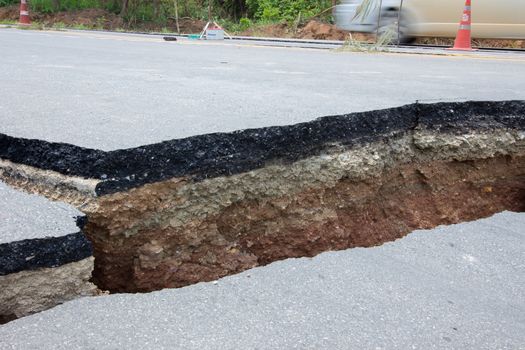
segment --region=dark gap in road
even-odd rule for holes
[[[384,110],[321,118],[308,123],[198,136],[130,149],[106,152],[62,144],[0,136],[0,178],[14,186],[74,204],[87,215],[85,233],[93,244],[95,260],[94,280],[99,287],[114,292],[145,292],[212,280],[257,266],[292,257],[313,256],[323,251],[372,246],[399,238],[417,229],[478,219],[504,210],[525,211],[525,101],[520,101],[417,104]]]

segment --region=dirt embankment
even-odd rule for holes
[[[82,27],[88,29],[94,29],[117,30],[122,29],[134,31],[154,31],[158,32],[167,30],[171,32],[176,32],[175,20],[171,18],[164,24],[137,21],[125,22],[117,15],[102,9],[86,9],[84,10],[46,14],[30,12],[31,20],[45,27]],[[232,34],[244,36],[251,36],[285,38],[325,40],[346,40],[350,37],[354,40],[366,42],[374,42],[375,38],[374,34],[358,33],[352,33],[339,29],[334,25],[315,20],[311,20],[306,23],[295,26],[283,23],[260,25],[256,24],[244,31]],[[480,47],[525,48],[525,40],[502,40],[482,39],[473,41],[473,46]],[[199,33],[204,27],[206,22],[199,19],[181,18],[179,22],[180,32],[184,34]],[[0,8],[0,21],[17,21],[19,17],[19,6],[8,6]],[[415,43],[430,45],[443,45],[452,46],[455,39],[449,38],[418,38]]]
[[[349,32],[339,29],[334,25],[321,22],[315,20],[311,20],[305,24],[301,25],[296,28],[285,23],[262,25],[257,25],[243,32],[238,35],[249,36],[274,37],[304,39],[327,40],[345,40],[349,38]],[[374,39],[372,35],[359,33],[355,33],[352,35],[355,40],[367,40]]]

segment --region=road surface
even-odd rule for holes
[[[205,133],[288,124],[311,120],[322,116],[392,107],[417,101],[500,100],[525,99],[525,54],[498,55],[446,56],[398,54],[366,54],[328,50],[264,47],[247,42],[242,43],[189,41],[165,42],[158,36],[80,32],[50,32],[8,29],[0,29],[0,78],[3,88],[0,97],[0,132],[15,136],[71,143],[82,146],[107,150],[132,147]]]
[[[379,247],[324,253],[312,259],[290,259],[254,269],[210,283],[203,283],[175,290],[165,290],[148,294],[118,295],[79,299],[47,311],[0,326],[0,349],[274,349],[525,349],[525,263],[525,215],[506,212],[487,219],[425,231],[417,231],[402,239]]]
[[[0,244],[24,240],[51,237],[59,237],[78,232],[79,229],[76,225],[76,216],[82,216],[83,214],[69,205],[59,202],[52,202],[41,196],[27,194],[13,189],[0,181]]]
[[[0,349],[144,348],[249,349],[299,348],[304,349],[384,349],[431,348],[516,349],[525,348],[525,264],[525,214],[504,213],[478,222],[417,232],[404,239],[375,248],[326,253],[312,259],[289,259],[210,283],[140,295],[115,295],[74,301],[49,311],[0,326]],[[329,115],[391,107],[421,100],[427,102],[469,100],[496,100],[525,99],[525,56],[518,54],[501,55],[447,56],[401,54],[368,54],[312,49],[261,47],[252,43],[164,42],[160,37],[86,32],[52,32],[0,29],[0,80],[3,88],[0,97],[0,133],[21,137],[36,138],[107,150],[125,148],[205,133],[295,123]],[[0,182],[0,235],[6,240],[73,231],[72,207],[12,191]]]

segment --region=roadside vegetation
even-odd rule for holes
[[[29,0],[31,13],[37,22],[44,22],[54,16],[61,16],[65,13],[73,14],[89,11],[100,16],[96,19],[92,19],[92,23],[80,23],[84,26],[90,26],[94,28],[107,28],[107,23],[110,19],[112,24],[131,29],[151,28],[159,31],[171,29],[175,29],[177,21],[181,27],[188,27],[188,21],[195,21],[198,27],[202,21],[208,21],[208,0]],[[331,7],[335,5],[335,0],[211,0],[211,17],[228,30],[236,33],[251,30],[255,31],[259,28],[270,25],[282,25],[290,29],[299,28],[314,18],[326,23],[331,23]],[[19,4],[19,0],[0,0],[0,7],[10,6],[14,7]],[[57,21],[67,26],[67,21]],[[3,21],[10,21],[4,17]]]
[[[125,31],[134,31],[190,34],[201,32],[208,19],[208,0],[28,0],[32,24],[28,29],[51,29],[60,30],[68,28]],[[333,24],[332,9],[339,0],[211,0],[211,17],[231,34],[253,36],[338,40],[347,41],[342,49],[354,51],[380,51],[384,48],[383,40],[373,34],[351,33],[337,29]],[[19,17],[19,0],[0,0],[0,24],[16,25]],[[525,48],[525,40],[484,40],[473,40],[473,46],[517,48]],[[415,43],[452,46],[454,38],[418,38]],[[380,0],[364,0],[360,9],[363,16],[373,10],[374,6],[378,6]]]

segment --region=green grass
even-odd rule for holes
[[[52,0],[31,0],[30,5],[33,10],[37,12],[46,13],[51,13],[59,11],[70,11],[87,9],[94,8],[99,8],[107,10],[113,12],[118,12],[119,8],[117,1],[86,0],[60,0],[60,4],[59,8],[55,9]],[[10,1],[8,0],[0,0],[1,1]]]
[[[52,29],[61,30],[67,29],[65,28],[67,27],[65,23],[61,22],[57,22],[52,25]]]
[[[84,25],[85,24],[76,24],[68,26],[68,28],[69,28],[80,30],[85,30],[92,29],[92,27]]]
[[[45,29],[45,28],[42,23],[32,22],[29,26],[23,25],[18,26],[18,29],[25,30],[41,30]]]
[[[0,7],[6,6],[19,4],[21,2],[17,0],[0,0]]]

